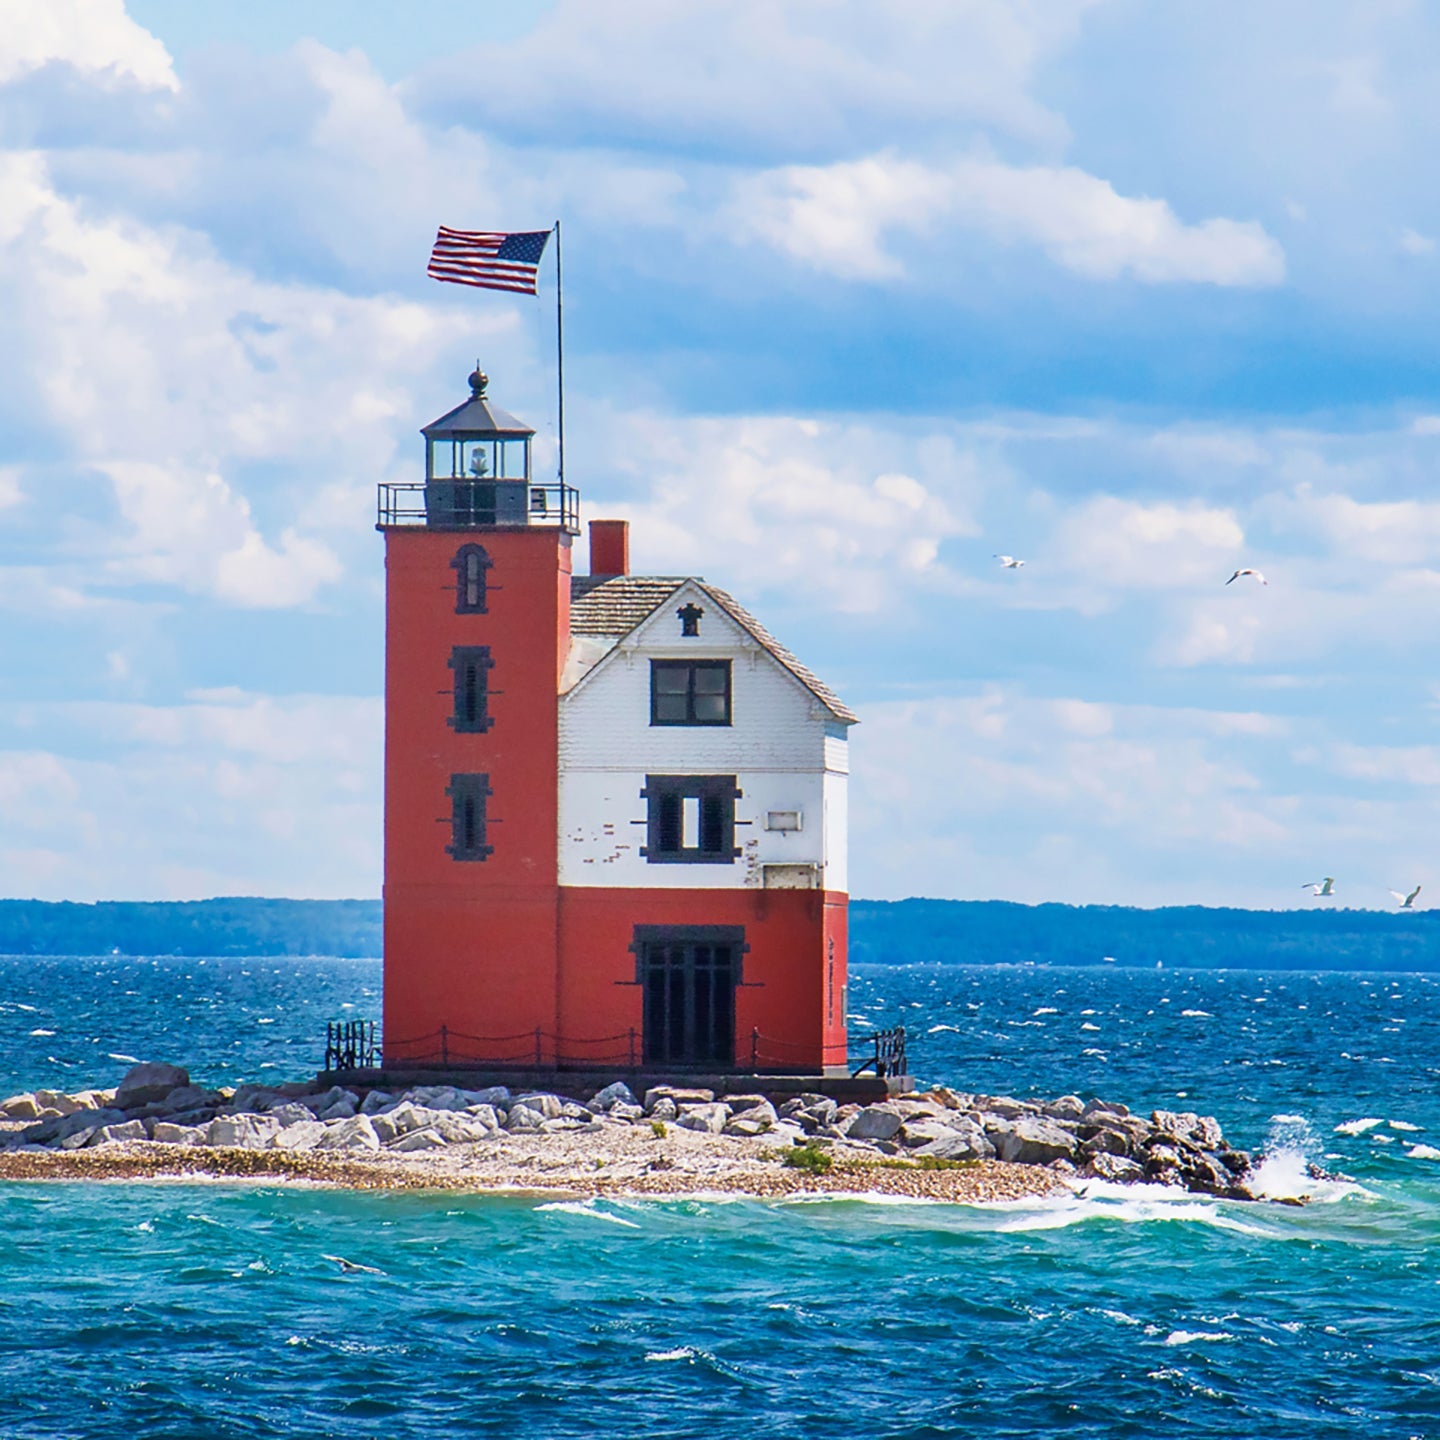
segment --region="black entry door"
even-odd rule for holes
[[[640,977],[644,990],[644,1063],[731,1068],[735,1055],[735,987],[739,982],[743,930],[719,927],[636,927]]]

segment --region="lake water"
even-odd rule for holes
[[[1272,1151],[1272,1187],[1281,1194],[1312,1160],[1354,1179],[1324,1185],[1306,1208],[1216,1202],[1146,1189],[990,1208],[833,1199],[775,1204],[710,1198],[589,1204],[215,1184],[0,1185],[0,1432],[7,1437],[456,1436],[948,1437],[953,1436],[1440,1437],[1440,984],[1432,976],[929,967],[866,968],[851,978],[854,1029],[906,1023],[917,1078],[1018,1096],[1070,1093],[1217,1114],[1233,1143]],[[1,1089],[114,1083],[135,1058],[177,1060],[206,1082],[299,1078],[319,1066],[326,1019],[377,1014],[378,961],[134,960],[0,959]],[[341,1271],[332,1254],[383,1272]]]

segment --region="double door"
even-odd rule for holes
[[[739,980],[744,933],[731,926],[637,927],[652,934],[637,937],[644,1008],[644,1060],[646,1064],[731,1069],[735,1062],[735,991]]]

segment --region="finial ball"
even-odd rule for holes
[[[480,368],[478,362],[476,368],[468,377],[468,382],[473,393],[477,397],[482,396],[488,384],[488,377]]]

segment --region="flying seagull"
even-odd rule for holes
[[[1334,893],[1334,877],[1324,877],[1321,882],[1308,882],[1301,888],[1310,890],[1315,897],[1332,897]]]
[[[1252,576],[1262,585],[1267,585],[1268,582],[1260,571],[1252,568],[1242,568],[1236,570],[1225,583],[1229,584],[1243,576]]]
[[[1421,890],[1422,886],[1418,884],[1407,895],[1393,890],[1389,891],[1402,909],[1412,909],[1414,902]]]
[[[1001,563],[1003,568],[1017,569],[1023,567],[1026,563],[1023,559],[1019,559],[1006,555],[997,555],[993,558],[997,558]]]
[[[339,1266],[342,1271],[347,1273],[356,1272],[377,1275],[385,1275],[384,1271],[370,1266],[354,1262],[338,1255],[322,1254],[321,1258],[331,1261]]]

